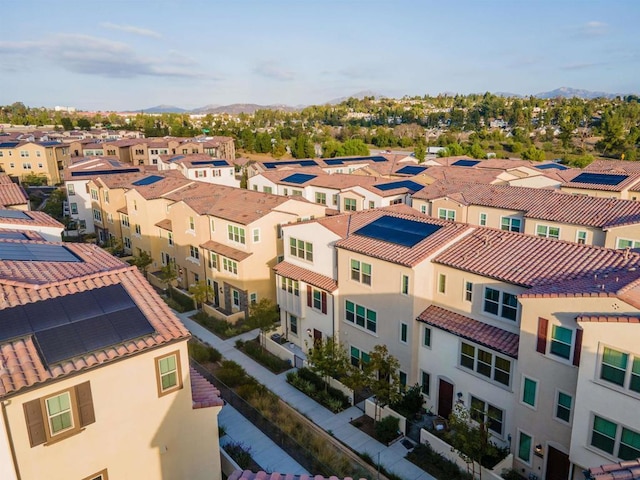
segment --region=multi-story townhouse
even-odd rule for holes
[[[560,185],[561,191],[572,194],[579,195],[586,195],[598,197],[623,199],[630,200],[638,200],[640,196],[638,193],[640,186],[640,172],[607,172],[589,171],[579,172]]]
[[[95,142],[81,143],[82,150],[80,154],[81,156],[90,157],[105,156],[104,145],[103,143],[99,143]]]
[[[635,248],[640,246],[640,203],[636,201],[602,198],[580,195],[570,195],[553,190],[496,185],[461,183],[436,182],[413,194],[413,207],[434,217],[545,237],[610,248]]]
[[[282,244],[279,226],[305,219],[325,216],[326,208],[322,205],[314,204],[301,199],[265,194],[237,188],[196,182],[165,197],[175,202],[169,206],[168,221],[160,224],[172,229],[166,234],[171,233],[179,276],[179,285],[185,288],[199,281],[206,281],[213,289],[211,314],[226,317],[235,317],[248,314],[250,304],[264,298],[276,300],[273,268],[282,254]]]
[[[30,210],[30,203],[29,198],[24,189],[20,185],[13,183],[8,175],[4,174],[0,174],[0,207],[13,210],[21,210],[23,211]]]
[[[20,178],[33,174],[46,177],[48,184],[60,184],[60,171],[70,161],[69,146],[56,141],[43,142],[0,141],[0,166],[6,174]]]
[[[149,138],[147,143],[148,149],[149,163],[152,165],[158,165],[160,159],[160,155],[168,155],[170,152],[168,139],[164,138]]]
[[[234,187],[240,187],[240,181],[236,178],[234,165],[223,159],[212,158],[208,153],[201,154],[175,155],[159,155],[157,164],[160,171],[165,170],[179,170],[185,178],[203,182],[229,186]]]
[[[37,211],[25,211],[0,209],[0,229],[6,229],[10,230],[17,229],[24,231],[31,231],[38,232],[43,239],[49,241],[61,241],[64,228],[62,224],[45,213]],[[22,239],[21,234],[15,234],[2,233],[0,238],[11,238]]]
[[[148,142],[146,139],[124,139],[120,140],[108,141],[103,143],[104,154],[108,156],[115,156],[122,162],[135,165],[141,165],[145,164],[146,149]],[[144,163],[139,163],[141,159]]]
[[[232,163],[235,161],[236,156],[234,139],[232,137],[220,136],[207,137],[198,137],[198,140],[202,142],[203,152],[214,158],[224,159]]]
[[[140,172],[141,168],[122,163],[114,157],[108,158],[85,158],[77,159],[63,170],[63,176],[70,216],[74,221],[78,229],[85,233],[95,233],[92,202],[99,199],[97,193],[93,194],[88,185],[89,181],[100,176],[104,178],[110,175],[135,174]]]
[[[168,478],[221,479],[217,415],[222,405],[218,392],[190,367],[187,349],[189,333],[135,268],[121,262],[93,245],[49,243],[40,241],[4,240],[0,249],[0,262],[5,272],[0,280],[2,322],[0,326],[0,395],[1,405],[0,478],[11,480],[89,478],[93,479],[122,478],[164,479]]]

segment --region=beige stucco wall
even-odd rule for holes
[[[586,245],[605,246],[605,234],[600,228],[590,227],[586,227],[578,225],[542,220],[531,218],[526,218],[524,222],[524,233],[532,235],[536,235],[538,226],[556,227],[559,228],[559,239],[565,241],[576,242],[578,231],[586,232]]]
[[[632,240],[640,243],[640,224],[633,224],[611,228],[604,232],[606,236],[603,245],[607,248],[617,248],[619,238],[620,239]]]

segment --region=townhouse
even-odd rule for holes
[[[589,171],[579,172],[579,173],[560,185],[560,190],[564,192],[576,195],[586,195],[598,197],[631,200],[638,200],[640,196],[638,193],[640,190],[640,172],[619,172],[615,173],[609,172]]]
[[[60,171],[70,162],[70,153],[69,146],[56,141],[39,142],[13,141],[0,141],[0,168],[8,175],[21,179],[29,175],[36,175],[45,177],[48,184],[53,185],[61,182]]]
[[[190,367],[187,349],[189,333],[135,268],[121,262],[94,245],[53,243],[26,239],[4,239],[0,240],[0,284],[2,321],[0,325],[0,430],[0,477],[9,480],[52,479],[165,478],[221,479],[217,415],[223,405],[218,391]]]
[[[610,248],[637,248],[640,244],[640,203],[635,201],[567,194],[554,190],[498,185],[489,185],[466,183],[436,182],[413,194],[413,207],[434,217],[545,237]]]
[[[207,153],[202,154],[172,155],[159,155],[157,166],[160,171],[167,170],[179,170],[185,178],[210,183],[235,187],[240,187],[240,181],[236,177],[234,165],[226,160],[213,158]]]
[[[61,241],[64,225],[43,212],[37,211],[24,211],[4,209],[0,209],[0,229],[13,230],[17,229],[23,232],[37,232],[42,239],[49,241]],[[0,237],[22,239],[22,234],[2,233]]]

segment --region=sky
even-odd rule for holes
[[[366,91],[395,98],[425,94],[502,92],[532,94],[565,87],[624,94],[640,92],[640,0],[390,0],[80,0],[0,0],[0,106],[20,101],[31,107],[73,106],[80,110],[107,111],[140,110],[162,104],[188,108],[239,103],[302,105],[320,104]]]

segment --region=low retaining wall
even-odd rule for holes
[[[220,447],[221,467],[222,472],[226,478],[231,475],[234,471],[238,470],[242,470],[240,467],[229,455],[222,447]]]
[[[365,402],[365,414],[375,420],[380,420],[388,416],[396,417],[399,421],[399,425],[398,430],[404,435],[406,435],[406,426],[407,422],[405,417],[401,415],[387,406],[379,408],[379,418],[376,418],[376,406],[375,401],[368,399]]]
[[[266,350],[285,361],[289,361],[293,366],[294,362],[294,353],[285,346],[286,344],[282,345],[276,342],[270,338],[271,331],[269,334],[265,335],[264,332],[260,332],[261,340],[261,344],[265,346]]]

